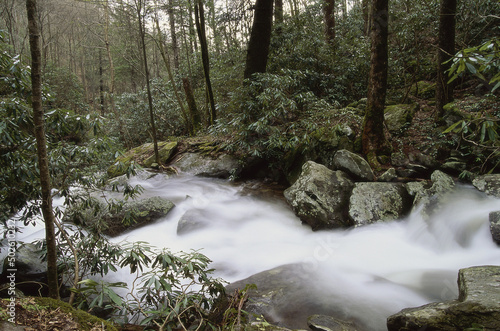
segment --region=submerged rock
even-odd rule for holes
[[[303,166],[301,175],[293,185],[284,191],[284,196],[293,209],[296,215],[304,222],[310,225],[313,230],[332,228],[346,227],[352,225],[347,216],[349,199],[354,184],[344,172],[340,171],[333,171],[324,166],[308,160]]]
[[[358,330],[353,323],[340,320],[336,318],[330,316],[320,315],[313,315],[308,318],[308,325],[311,330],[316,331],[354,331]]]
[[[421,207],[421,215],[427,220],[442,204],[445,198],[449,196],[449,194],[453,192],[455,188],[455,182],[452,177],[439,170],[437,170],[432,173],[431,177],[432,187],[426,188],[423,186],[415,185],[407,190],[415,196],[413,204],[413,211]]]
[[[373,223],[380,221],[390,221],[399,219],[408,213],[411,208],[411,199],[403,183],[364,182],[360,183],[356,183],[350,197],[349,214],[355,225],[358,226]]]
[[[442,302],[428,304],[420,307],[404,309],[398,313],[393,315],[388,318],[387,325],[389,331],[396,330],[403,331],[420,330],[464,330],[476,326],[480,326],[481,330],[500,330],[500,266],[479,266],[459,270],[458,280],[459,296],[457,300]]]

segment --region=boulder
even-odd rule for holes
[[[457,300],[433,303],[414,308],[407,308],[389,317],[387,321],[387,326],[389,331],[396,330],[404,331],[417,330],[463,330],[479,326],[481,330],[500,330],[500,266],[480,266],[462,269],[459,271],[458,280],[459,296]]]
[[[230,284],[226,287],[227,293],[232,293],[237,289],[243,290],[247,284],[255,284],[257,288],[251,288],[247,291],[248,299],[243,308],[248,314],[251,319],[252,315],[263,316],[267,322],[280,326],[295,329],[308,329],[308,320],[311,315],[321,315],[332,316],[332,318],[340,318],[343,316],[342,307],[336,307],[330,303],[326,302],[327,298],[322,293],[322,289],[311,285],[311,280],[314,276],[314,271],[309,270],[309,268],[302,264],[288,264],[258,273],[247,278]],[[348,324],[348,322],[343,321],[343,323]]]
[[[316,331],[354,331],[358,330],[353,323],[340,320],[336,318],[330,316],[320,315],[313,315],[308,318],[308,325],[311,330]]]
[[[366,160],[360,156],[347,150],[340,150],[335,153],[333,161],[333,165],[335,169],[343,171],[350,175],[354,178],[366,181],[373,181],[375,177],[373,172],[370,166]]]
[[[389,131],[393,134],[402,134],[406,128],[410,125],[413,119],[414,114],[418,109],[418,104],[399,104],[385,107],[384,114],[385,122]]]
[[[490,230],[492,235],[493,241],[500,245],[500,211],[495,211],[497,212],[492,212],[489,214]]]
[[[356,226],[374,223],[380,221],[389,221],[399,219],[405,215],[410,211],[412,201],[403,183],[366,182],[356,183],[350,197],[349,216],[353,221]]]
[[[500,198],[500,174],[490,174],[488,175],[479,176],[473,180],[473,184],[479,191],[484,192],[489,195],[499,198]]]
[[[10,274],[10,269],[15,269],[15,284],[16,291],[20,291],[25,295],[35,296],[48,294],[47,279],[47,263],[42,258],[43,252],[34,243],[18,243],[17,245],[15,265],[14,268],[8,264],[9,261],[6,257],[2,262],[2,271],[0,275],[0,284],[9,284],[11,280],[7,278]],[[4,246],[2,249],[6,249]]]
[[[122,234],[124,231],[134,229],[151,223],[167,215],[174,206],[172,202],[161,197],[152,197],[144,199],[126,201],[116,204],[119,208],[111,208],[102,200],[93,197],[90,204],[78,203],[69,207],[65,215],[64,221],[81,225],[90,230],[99,232],[112,237]]]
[[[410,194],[415,193],[415,197],[413,203],[413,210],[421,208],[420,214],[427,220],[434,211],[438,210],[442,203],[455,189],[455,182],[453,178],[441,171],[437,170],[432,173],[431,178],[432,185],[429,189],[422,186],[420,190],[415,190],[416,187],[409,189]]]
[[[383,182],[389,182],[393,181],[397,179],[397,174],[395,169],[394,168],[390,168],[377,178],[378,181]]]
[[[410,90],[410,94],[416,97],[424,99],[429,99],[434,98],[436,85],[434,82],[422,81],[418,81],[416,84],[411,86]]]
[[[227,154],[222,154],[216,157],[214,157],[200,153],[185,153],[171,165],[183,172],[192,174],[198,176],[202,176],[220,178],[226,179],[238,174],[241,167],[237,158]]]
[[[310,225],[313,230],[332,228],[346,227],[352,225],[348,218],[348,208],[349,198],[354,184],[344,172],[340,171],[333,171],[324,166],[311,161],[308,161],[303,165],[301,175],[293,185],[284,191],[284,196],[293,209],[296,215],[304,222]]]
[[[180,235],[186,234],[197,230],[205,227],[209,224],[209,220],[205,215],[204,210],[200,209],[192,209],[184,213],[182,217],[179,219],[177,229],[177,234]]]
[[[128,151],[123,155],[117,158],[113,164],[108,168],[107,172],[109,177],[112,178],[126,174],[126,169],[134,162],[145,167],[151,167],[155,162],[154,148],[153,143],[147,143]],[[158,142],[158,149],[160,162],[167,163],[170,158],[177,147],[177,142]]]

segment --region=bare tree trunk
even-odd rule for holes
[[[41,60],[40,37],[40,30],[38,24],[38,17],[36,0],[26,0],[26,4],[28,20],[29,38],[32,61],[31,73],[32,87],[32,98],[33,118],[35,126],[35,135],[37,146],[38,163],[40,174],[40,178],[42,201],[42,212],[45,224],[45,231],[47,250],[47,272],[49,292],[49,297],[59,299],[57,268],[57,251],[55,233],[55,218],[52,207],[51,185],[48,160],[47,147],[44,124],[44,113],[42,105],[41,82]]]
[[[149,78],[149,72],[147,58],[145,39],[145,27],[142,14],[143,5],[146,0],[136,0],[136,6],[138,21],[140,36],[141,40],[144,68],[146,81],[146,85],[148,98],[148,102],[150,117],[151,132],[153,140],[155,158],[156,164],[160,165],[157,136],[156,128],[155,123],[155,119],[153,105],[151,90]]]
[[[211,125],[215,122],[216,118],[216,111],[213,93],[211,83],[209,71],[209,61],[207,41],[205,31],[204,13],[203,4],[201,0],[196,0],[195,9],[195,17],[196,25],[202,53],[202,59],[207,91],[207,96],[210,106],[210,110],[208,114],[208,124]]]
[[[185,93],[189,111],[191,128],[192,134],[194,134],[201,129],[201,117],[197,107],[193,92],[189,78],[186,77],[182,79],[183,82],[183,86]]]
[[[324,0],[323,6],[324,20],[325,37],[329,44],[333,45],[335,38],[335,0]]]
[[[244,79],[250,79],[254,73],[264,73],[266,70],[271,37],[273,12],[273,0],[256,0],[254,18],[247,52],[246,63],[244,74]]]
[[[371,4],[370,0],[362,0],[362,9],[364,21],[364,32],[366,36],[369,36],[371,28]]]
[[[277,24],[283,23],[284,17],[283,4],[283,0],[275,0],[274,7],[275,5],[274,15],[275,23],[279,23]]]
[[[370,164],[376,168],[380,166],[377,160],[376,156],[387,148],[387,144],[384,133],[384,113],[387,85],[388,59],[388,0],[373,0],[372,7],[372,14],[373,20],[371,26],[371,66],[369,74],[367,107],[364,119],[362,137],[362,149]]]
[[[175,27],[174,10],[173,0],[168,0],[168,10],[170,29],[171,38],[172,42],[173,56],[173,61],[175,70],[179,70],[179,47],[177,41],[176,31]]]
[[[456,22],[455,17],[456,14],[457,0],[441,0],[440,15],[438,41],[438,57],[437,61],[438,68],[437,72],[436,93],[436,97],[437,117],[441,119],[444,114],[443,106],[452,101],[453,99],[453,84],[447,84],[448,78],[446,72],[450,67],[452,63],[443,63],[450,59],[455,54],[455,26]]]

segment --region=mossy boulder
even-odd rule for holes
[[[435,97],[435,93],[436,85],[434,82],[423,81],[419,81],[414,86],[413,84],[410,90],[410,94],[416,97],[423,99],[430,99]]]
[[[150,167],[155,163],[156,163],[153,143],[147,143],[127,151],[124,155],[117,158],[113,164],[107,169],[108,176],[112,178],[125,174],[128,167],[134,162],[144,167]],[[175,140],[170,142],[158,142],[159,159],[161,163],[167,163],[179,144]]]
[[[93,197],[91,203],[79,203],[69,207],[65,216],[65,221],[81,225],[90,230],[102,233],[111,237],[119,235],[125,231],[134,229],[151,223],[167,215],[174,206],[172,202],[161,197],[151,197],[145,199],[126,201],[116,203],[116,208],[109,208],[108,204],[102,200]]]
[[[385,122],[389,131],[393,134],[402,134],[406,128],[410,126],[413,119],[414,114],[419,108],[418,104],[397,104],[399,105],[386,106],[384,112]]]

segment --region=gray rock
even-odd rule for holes
[[[395,169],[393,168],[391,168],[389,169],[381,175],[379,176],[377,180],[381,182],[390,182],[395,180],[396,178],[397,180],[397,174]]]
[[[500,266],[479,266],[459,270],[458,280],[459,296],[457,300],[442,302],[428,304],[420,307],[403,309],[402,311],[389,317],[387,322],[388,330],[404,330],[408,331],[413,330],[462,330],[470,328],[476,325],[481,326],[481,330],[500,330]]]
[[[255,284],[256,288],[248,290],[248,300],[244,305],[242,309],[249,313],[251,319],[253,314],[264,316],[265,320],[272,324],[293,329],[308,329],[308,318],[312,315],[320,314],[340,318],[342,317],[341,307],[335,307],[327,302],[321,300],[327,300],[322,292],[322,289],[314,286],[311,282],[314,272],[308,269],[305,265],[299,264],[288,264],[258,273],[247,278],[230,284],[226,287],[227,293],[232,293],[237,289],[244,289],[247,284]]]
[[[355,178],[362,180],[369,181],[373,181],[375,177],[372,170],[370,166],[366,160],[360,156],[347,150],[340,150],[335,153],[333,161],[333,166],[338,170],[344,171]]]
[[[399,134],[403,133],[406,128],[411,124],[413,117],[415,113],[418,109],[418,104],[398,104],[400,105],[387,106],[384,111],[385,122],[389,131],[393,134]]]
[[[222,154],[216,158],[198,153],[186,153],[178,160],[171,164],[182,172],[190,173],[197,176],[201,176],[221,178],[225,179],[235,175],[240,171],[240,165],[238,159],[228,154]]]
[[[303,166],[301,175],[293,185],[284,191],[284,196],[293,209],[296,215],[304,222],[310,225],[313,230],[332,228],[346,227],[352,225],[347,217],[349,198],[354,184],[344,172],[340,171],[332,171],[324,166],[308,160]]]
[[[199,209],[191,209],[186,212],[181,218],[178,222],[177,230],[177,234],[180,235],[186,234],[197,230],[206,227],[210,221],[204,216],[203,210]]]
[[[355,327],[354,323],[346,322],[330,316],[320,315],[313,315],[308,318],[308,324],[311,330],[316,331],[354,331],[359,330]]]
[[[495,211],[497,212],[492,212],[489,214],[490,230],[492,235],[493,241],[500,245],[500,211]]]
[[[432,187],[416,192],[413,204],[413,211],[421,207],[421,214],[426,220],[436,210],[438,210],[442,203],[455,189],[455,182],[452,177],[439,170],[435,170],[431,175]]]
[[[81,202],[71,206],[67,210],[65,214],[64,221],[74,223],[82,226],[90,230],[99,232],[111,236],[115,236],[119,235],[125,231],[137,228],[151,223],[161,218],[166,216],[175,205],[170,201],[161,197],[152,197],[144,199],[124,201],[123,205],[117,204],[118,208],[110,208],[103,200],[96,198],[90,198],[92,204],[84,208]]]
[[[490,175],[486,175],[480,176],[478,177],[473,180],[473,184],[479,191],[484,192],[489,195],[496,196],[494,197],[500,198],[500,174],[488,174]]]
[[[403,183],[364,182],[362,183],[356,183],[354,188],[350,197],[349,215],[356,226],[374,223],[380,221],[389,221],[399,219],[409,212],[411,208],[411,199]]]

